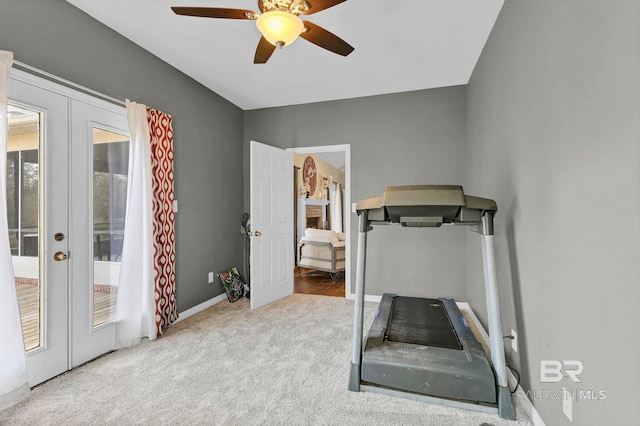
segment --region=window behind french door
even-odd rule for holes
[[[27,358],[30,386],[37,384],[113,349],[114,322],[125,218],[129,148],[129,137],[125,109],[27,74],[14,70],[9,81],[8,92],[8,140],[6,178],[6,198],[10,244]]]

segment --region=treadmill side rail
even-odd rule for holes
[[[508,383],[506,368],[501,314],[499,298],[494,246],[493,241],[493,214],[487,211],[483,217],[483,227],[486,232],[482,234],[482,249],[485,283],[485,288],[488,318],[489,336],[489,343],[493,367],[495,372],[498,391],[500,395],[499,401],[499,413],[501,417],[509,419],[515,419],[515,411]]]
[[[364,288],[366,265],[366,240],[369,227],[368,210],[358,211],[359,221],[359,225],[356,272],[356,290],[354,308],[353,340],[352,345],[352,356],[348,389],[351,391],[360,391],[361,373],[361,361],[363,337],[364,305]]]

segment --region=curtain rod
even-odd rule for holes
[[[13,64],[15,68],[29,73],[64,86],[98,98],[105,101],[121,106],[126,106],[125,102],[110,96],[101,93],[78,84],[54,75],[16,60],[14,59]]]

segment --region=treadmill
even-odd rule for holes
[[[497,413],[503,418],[515,420],[515,411],[507,379],[493,240],[493,218],[498,209],[494,200],[465,195],[462,187],[455,185],[386,186],[383,196],[360,201],[356,206],[359,222],[352,358],[349,381],[349,391],[365,390],[491,413]],[[491,364],[454,300],[447,298],[425,298],[405,297],[387,293],[383,295],[371,328],[363,342],[363,319],[367,233],[380,224],[400,224],[406,227],[439,227],[443,225],[471,225],[481,234],[491,358]]]

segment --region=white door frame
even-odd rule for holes
[[[304,147],[286,148],[294,154],[311,154],[327,152],[344,152],[345,158],[345,193],[343,203],[343,209],[346,211],[351,211],[351,175],[350,148],[350,144],[340,144],[334,145]],[[346,214],[342,221],[345,228],[346,243],[345,252],[345,297],[349,299],[354,299],[355,295],[351,293],[351,216]]]

